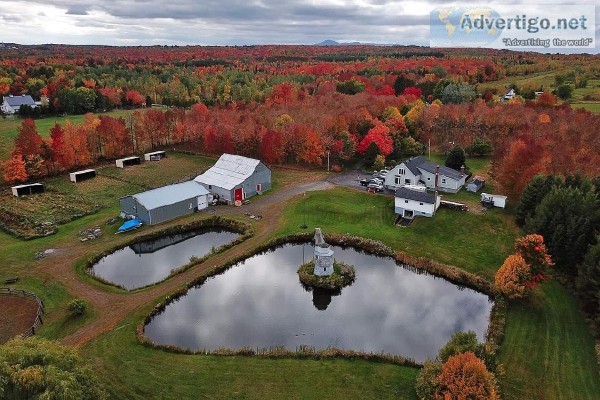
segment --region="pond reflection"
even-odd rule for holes
[[[303,287],[296,272],[300,264],[312,256],[312,245],[289,244],[272,251],[254,256],[209,280],[169,305],[145,327],[146,335],[156,343],[198,349],[284,346],[292,350],[301,345],[307,345],[320,349],[330,347],[370,352],[382,352],[411,357],[419,361],[434,356],[455,331],[474,330],[481,341],[488,325],[492,304],[487,296],[469,289],[460,288],[447,281],[400,267],[392,260],[362,253],[349,248],[334,247],[336,260],[356,266],[356,281],[340,293],[308,292]]]
[[[160,281],[168,276],[172,270],[188,263],[192,256],[200,258],[210,253],[210,251],[235,240],[240,234],[212,228],[167,236],[130,245],[103,258],[92,267],[92,274],[100,277],[107,281],[120,285],[129,290],[145,286]]]

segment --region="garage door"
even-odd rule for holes
[[[208,204],[207,203],[207,196],[200,196],[197,198],[198,202],[198,210],[203,210],[201,209],[207,208]]]

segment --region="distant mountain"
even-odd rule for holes
[[[336,42],[338,41],[328,39],[316,44],[318,46],[339,46],[358,45],[363,45],[363,43],[359,42]]]

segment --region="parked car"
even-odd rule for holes
[[[371,183],[367,186],[367,190],[378,192],[383,192],[384,188],[383,184],[381,183]]]
[[[359,180],[359,181],[361,185],[366,187],[371,181],[371,179],[365,179],[367,178],[363,179]]]

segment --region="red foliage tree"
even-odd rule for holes
[[[377,124],[377,125],[369,130],[367,134],[361,141],[358,146],[357,151],[360,153],[365,153],[369,146],[373,143],[377,145],[380,154],[386,157],[393,152],[393,140],[390,135],[390,129],[386,126],[380,123]]]
[[[144,96],[137,91],[135,90],[128,90],[125,95],[125,100],[129,103],[136,106],[141,106],[146,100],[145,96]]]
[[[40,154],[40,147],[43,141],[37,130],[36,125],[33,119],[28,118],[23,120],[21,125],[18,129],[18,133],[14,145],[13,153],[22,155],[24,157],[35,156]]]
[[[416,98],[420,98],[422,95],[422,90],[419,88],[412,87],[409,87],[405,88],[402,94],[402,95],[407,96],[412,96]]]
[[[476,357],[474,353],[470,352],[465,352],[449,358],[447,362],[442,366],[442,371],[438,377],[438,387],[436,391],[435,398],[439,400],[498,400],[499,398],[496,389],[495,377],[487,369],[483,361]]]
[[[284,154],[282,135],[281,132],[274,130],[267,130],[263,135],[260,148],[260,154],[263,161],[268,164],[277,164],[282,162]]]
[[[61,126],[57,123],[55,123],[54,127],[51,128],[50,132],[52,155],[52,161],[58,163],[62,168],[67,168],[65,156],[65,148],[64,131]]]

